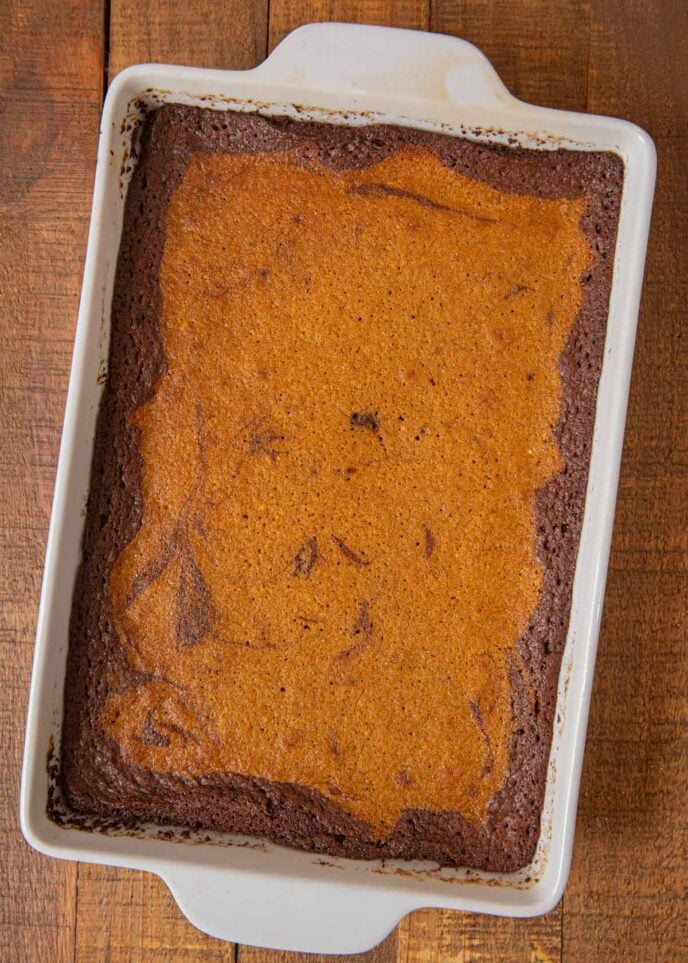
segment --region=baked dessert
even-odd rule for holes
[[[142,821],[262,836],[311,851],[362,858],[401,857],[508,872],[529,863],[536,845],[584,500],[623,175],[622,161],[610,154],[487,147],[459,138],[389,126],[349,128],[166,105],[147,118],[140,135],[138,164],[129,187],[112,309],[110,364],[98,424],[82,561],[74,596],[59,779],[72,816],[132,825]]]

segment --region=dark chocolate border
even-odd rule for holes
[[[417,858],[508,873],[531,861],[539,833],[560,666],[568,627],[574,573],[583,514],[598,381],[601,370],[624,166],[615,154],[491,147],[448,136],[392,126],[342,127],[167,105],[148,117],[141,132],[140,158],[128,191],[113,301],[109,374],[99,412],[81,566],[77,577],[70,629],[59,781],[71,813],[51,810],[54,819],[74,825],[101,824],[132,826],[143,821],[259,836],[318,853],[359,858]],[[344,812],[313,789],[217,772],[195,780],[127,766],[99,724],[99,710],[105,696],[104,669],[116,665],[125,686],[133,681],[105,608],[105,585],[110,566],[141,523],[137,431],[126,421],[129,414],[152,395],[165,363],[157,327],[162,303],[158,283],[168,203],[192,156],[199,152],[271,152],[294,148],[300,161],[340,169],[372,165],[407,144],[422,144],[435,152],[447,166],[505,191],[544,197],[588,198],[582,226],[594,254],[592,269],[582,278],[584,300],[560,363],[564,393],[556,434],[566,467],[537,494],[537,549],[544,568],[544,583],[537,610],[518,644],[522,665],[512,665],[514,729],[504,787],[492,798],[485,823],[477,827],[455,812],[404,811],[390,836],[376,841],[365,824]]]

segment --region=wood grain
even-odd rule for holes
[[[594,0],[591,25],[589,110],[623,116],[646,127],[656,141],[659,161],[657,191],[629,409],[615,533],[593,699],[572,875],[565,899],[564,934],[565,960],[583,963],[591,958],[609,961],[675,961],[688,959],[686,904],[688,753],[686,698],[688,692],[687,583],[688,533],[688,376],[685,313],[688,296],[688,170],[686,163],[688,132],[688,8],[682,0],[669,0],[654,9],[644,3]]]
[[[432,29],[464,36],[484,49],[513,93],[532,102],[625,116],[645,126],[658,143],[659,180],[637,352],[572,876],[563,904],[542,920],[517,921],[435,911],[415,912],[373,953],[340,959],[360,963],[500,963],[504,961],[675,961],[688,958],[686,907],[688,738],[686,734],[688,559],[688,380],[684,319],[688,293],[685,266],[688,260],[688,8],[683,0],[511,0],[268,0],[239,0],[113,0],[106,24],[105,0],[7,1],[0,3],[0,331],[0,485],[0,544],[1,748],[9,764],[1,791],[0,959],[78,961],[237,960],[250,963],[324,963],[337,957],[304,956],[222,944],[199,933],[183,919],[163,883],[145,874],[94,867],[76,867],[41,858],[22,843],[17,824],[18,773],[40,577],[82,268],[104,72],[112,77],[126,64],[146,60],[241,68],[254,65],[290,30],[306,21],[332,19]]]
[[[576,110],[586,110],[588,71],[590,0],[569,0],[565,3],[556,3],[551,0],[512,0],[508,4],[497,0],[465,0],[459,4],[452,0],[432,0],[431,30],[459,36],[476,44],[487,56],[508,88],[521,99],[540,105]]]
[[[268,14],[268,0],[149,0],[110,0],[109,75],[111,79],[124,67],[130,64],[151,62],[189,65],[215,68],[248,69],[263,60],[266,54]]]
[[[103,75],[103,6],[90,0],[76,0],[57,6],[47,0],[11,1],[0,4],[0,357],[0,687],[0,751],[4,765],[0,795],[0,960],[71,960],[75,917],[76,866],[43,858],[25,845],[18,826],[18,785],[38,597],[77,307],[95,158]]]
[[[448,911],[424,910],[415,913],[402,922],[397,931],[397,963],[489,963],[501,963],[505,961],[530,961],[534,963],[552,963],[560,960],[561,917],[558,910],[536,920],[519,920],[501,919],[475,914],[462,914]]]
[[[398,959],[397,950],[396,934],[393,933],[384,941],[368,953],[348,955],[336,955],[304,954],[281,951],[273,951],[242,945],[237,947],[237,963],[303,963],[363,963],[394,963]]]
[[[87,963],[104,959],[111,963],[158,963],[164,961],[171,963],[236,963],[236,947],[205,935],[190,924],[181,914],[168,889],[157,877],[140,872],[95,866],[81,866],[79,875],[78,916],[74,958],[75,963]]]
[[[271,50],[288,32],[305,23],[327,21],[357,23],[392,26],[410,29],[429,29],[431,0],[270,0],[269,23],[269,41]]]

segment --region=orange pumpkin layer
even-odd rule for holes
[[[267,155],[196,155],[168,209],[161,279],[161,335],[167,368],[152,399],[134,413],[142,459],[143,524],[109,573],[109,604],[127,659],[151,681],[126,692],[114,685],[104,707],[104,724],[129,764],[188,776],[227,771],[313,787],[385,835],[404,809],[457,810],[478,823],[505,778],[512,727],[509,669],[520,636],[537,605],[543,574],[536,555],[535,494],[561,466],[553,431],[562,402],[558,362],[581,303],[580,275],[590,265],[590,249],[578,225],[586,202],[510,195],[453,172],[426,148],[408,147],[372,167],[339,172],[301,166],[289,152]]]

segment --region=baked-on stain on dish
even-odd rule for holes
[[[319,851],[344,853],[350,837],[362,854],[408,855],[409,845],[389,843],[408,815],[415,826],[436,813],[439,833],[460,813],[460,855],[445,856],[424,824],[413,853],[441,861],[509,868],[522,856],[517,851],[475,856],[495,814],[495,801],[513,782],[515,724],[546,707],[520,637],[533,634],[543,600],[542,525],[536,530],[543,493],[561,473],[562,358],[566,359],[574,326],[590,307],[590,278],[602,276],[594,295],[605,309],[609,277],[592,261],[586,196],[536,196],[501,190],[452,169],[438,144],[453,139],[413,132],[325,132],[320,157],[299,149],[299,124],[272,125],[256,117],[231,119],[270,143],[267,150],[191,149],[167,203],[164,252],[159,268],[158,336],[164,360],[122,429],[140,453],[137,527],[108,560],[107,633],[117,641],[89,716],[105,732],[105,776],[134,780],[162,815],[184,786],[221,807],[223,773],[229,807],[242,803],[241,793],[265,794],[268,809],[247,819],[198,820],[201,825],[265,833]],[[379,161],[333,160],[326,141],[348,138],[367,148],[374,136],[393,143]],[[133,797],[114,786],[103,803],[127,814]],[[81,787],[68,746],[66,788],[78,805]],[[312,821],[285,838],[279,818]],[[470,154],[477,146],[453,143],[445,151]],[[580,494],[581,469],[569,458],[575,485]],[[598,155],[580,162],[603,171]],[[557,586],[571,575],[560,565]]]
[[[591,257],[579,225],[584,202],[507,195],[450,171],[428,150],[409,148],[366,170],[340,172],[304,168],[286,154],[194,158],[170,205],[162,267],[162,342],[167,367],[153,398],[133,414],[142,456],[143,525],[112,567],[109,596],[115,624],[130,664],[152,680],[126,693],[113,692],[104,708],[107,729],[130,764],[197,777],[209,771],[230,771],[314,787],[385,835],[404,809],[458,810],[478,822],[505,777],[511,724],[509,658],[537,603],[542,577],[535,539],[535,494],[562,463],[553,433],[562,400],[558,362],[581,302],[580,278]],[[303,546],[318,544],[299,579]],[[425,520],[430,520],[435,547],[428,558]],[[338,471],[346,465],[358,470],[346,481]],[[313,624],[300,622],[300,613],[314,613]]]

